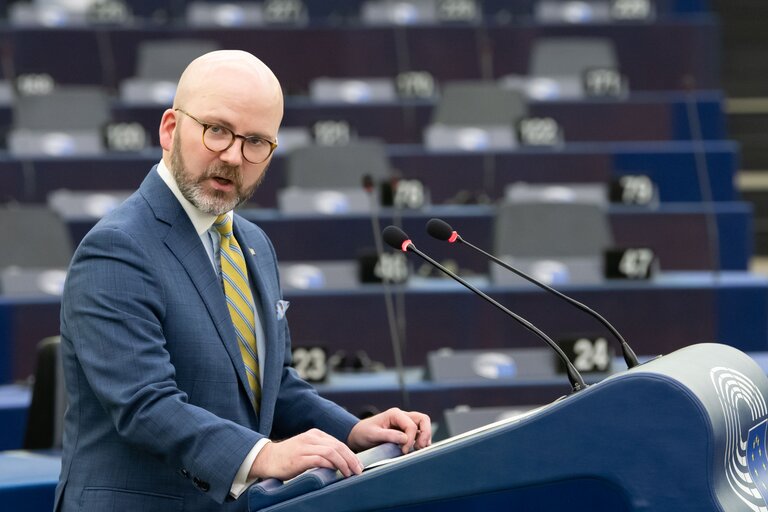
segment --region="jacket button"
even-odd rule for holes
[[[188,479],[190,478],[190,474],[188,470],[182,468],[179,472],[182,476]]]
[[[207,492],[210,488],[210,484],[207,482],[201,480],[194,476],[193,481],[194,485],[203,492]]]

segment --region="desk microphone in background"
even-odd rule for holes
[[[721,266],[720,241],[719,231],[717,223],[717,214],[711,184],[703,131],[697,103],[694,94],[696,87],[696,77],[687,74],[683,79],[686,113],[693,150],[697,182],[702,201],[706,210],[706,225],[711,263],[715,277],[719,279]]]
[[[623,356],[628,368],[636,367],[639,363],[636,355],[624,338],[608,321],[594,310],[517,269],[508,264],[499,258],[488,253],[463,239],[449,224],[441,219],[433,218],[427,222],[427,232],[434,238],[451,243],[459,242],[482,254],[497,264],[512,272],[535,285],[553,294],[562,299],[598,320],[601,324],[607,328],[620,343]]]
[[[410,401],[405,380],[405,374],[402,353],[402,348],[399,325],[396,314],[391,284],[386,274],[382,272],[382,285],[384,289],[385,306],[398,383],[401,393],[403,409],[410,410]],[[362,177],[362,185],[369,198],[371,222],[377,257],[380,265],[384,250],[381,231],[377,200],[374,194],[375,190],[374,180],[368,173]]]
[[[439,270],[452,279],[470,290],[514,319],[547,343],[553,349],[564,365],[573,391],[577,392],[587,387],[581,375],[560,347],[542,331],[525,319],[511,311],[501,304],[437,262],[416,247],[405,232],[394,226],[388,226],[383,231],[383,240],[392,247],[403,252],[413,252],[425,261]]]

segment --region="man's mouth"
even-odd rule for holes
[[[219,191],[226,192],[232,192],[236,188],[235,181],[219,176],[212,176],[210,179],[212,183],[214,189]]]

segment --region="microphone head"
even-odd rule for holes
[[[427,232],[434,238],[451,243],[458,241],[462,241],[457,233],[448,223],[441,219],[434,218],[427,222]]]
[[[449,241],[454,232],[453,228],[448,223],[441,219],[436,218],[432,218],[427,223],[426,227],[428,234],[437,239],[444,241]]]
[[[382,238],[388,245],[398,250],[406,251],[409,244],[411,244],[410,240],[407,234],[398,227],[390,225],[385,228],[382,232]]]

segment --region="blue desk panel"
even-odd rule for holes
[[[707,141],[702,145],[681,141],[677,142],[623,143],[572,143],[556,150],[526,148],[515,151],[501,151],[489,153],[447,152],[429,152],[419,145],[394,145],[389,148],[391,167],[399,171],[404,178],[417,179],[427,185],[434,203],[454,202],[460,192],[467,192],[486,196],[492,200],[502,197],[505,185],[520,181],[534,183],[606,183],[619,176],[629,174],[645,174],[656,184],[662,202],[700,201],[703,196],[699,176],[709,176],[709,185],[714,200],[723,201],[735,199],[734,176],[739,164],[737,144],[729,141]],[[697,169],[697,155],[702,155],[707,168]],[[259,192],[256,199],[260,202],[266,201]],[[272,172],[281,164],[274,161]],[[271,176],[262,186],[270,186]]]
[[[367,0],[325,0],[321,2],[303,1],[311,24],[330,24],[357,23],[362,5]],[[193,0],[131,0],[130,7],[133,15],[140,19],[150,20],[156,23],[165,20],[172,23],[185,21],[187,5]],[[484,20],[529,18],[534,11],[537,0],[516,0],[512,3],[508,0],[482,0],[479,4]],[[672,17],[710,12],[711,8],[709,0],[655,0],[653,4],[658,17]]]
[[[723,272],[717,276],[707,273],[669,273],[650,283],[611,282],[598,286],[563,286],[563,291],[597,310],[621,332],[639,354],[653,355],[696,342],[719,341],[746,351],[764,351],[768,346],[768,279],[739,272]],[[413,366],[424,366],[428,352],[444,347],[458,349],[540,347],[543,342],[522,327],[457,284],[442,280],[406,288],[404,295],[406,319],[405,364]],[[372,359],[392,366],[394,362],[381,286],[365,285],[356,289],[339,291],[321,290],[287,292],[284,297],[292,303],[289,315],[294,345],[324,345],[329,352],[366,350]],[[13,354],[11,372],[0,376],[0,384],[26,378],[34,371],[35,346],[42,338],[59,333],[59,301],[53,298],[20,300],[0,299],[0,314],[15,319],[0,340],[0,347]],[[490,286],[484,289],[500,302],[529,320],[555,339],[584,334],[605,333],[592,318],[526,283],[519,286]]]
[[[736,273],[724,273],[717,277],[706,274],[683,274],[661,277],[656,284],[616,283],[590,287],[560,287],[564,292],[598,311],[620,331],[638,354],[655,355],[689,344],[704,341],[719,341],[748,351],[764,351],[768,345],[768,279]],[[406,364],[416,366],[425,364],[427,353],[447,346],[457,350],[468,349],[540,347],[543,342],[511,319],[457,284],[447,282],[418,288],[408,288],[405,295],[406,328],[404,358]],[[394,364],[383,298],[377,289],[365,288],[356,293],[309,291],[285,293],[292,305],[289,314],[293,342],[297,345],[325,345],[330,351],[345,350],[348,354],[363,348],[374,359],[390,366]],[[578,335],[605,332],[592,318],[549,295],[526,286],[512,287],[492,287],[485,289],[488,294],[541,329],[554,339],[565,339]]]
[[[3,510],[11,511],[38,512],[49,512],[53,506],[55,487],[58,481],[61,464],[60,455],[21,451],[10,451],[0,453],[0,504]]]
[[[532,101],[529,105],[529,117],[553,117],[562,128],[567,142],[689,140],[697,137],[691,130],[688,108],[696,109],[702,138],[707,141],[727,139],[721,93],[716,91],[697,91],[689,94],[674,92],[636,93],[622,100],[590,99],[541,102]],[[310,130],[319,121],[346,121],[359,137],[379,138],[389,143],[423,143],[424,129],[430,124],[436,100],[403,100],[391,102],[359,103],[316,103],[304,97],[288,97],[286,101],[282,127],[304,127]],[[112,121],[117,122],[138,122],[143,126],[153,146],[159,146],[158,121],[166,107],[154,105],[139,106],[115,102],[112,108]]]
[[[223,48],[239,48],[256,54],[275,71],[288,95],[306,92],[311,79],[318,77],[393,77],[403,71],[415,70],[428,71],[440,82],[456,79],[496,78],[510,74],[526,75],[532,43],[538,38],[569,36],[604,37],[614,42],[621,72],[627,76],[631,90],[688,90],[692,76],[695,89],[715,89],[719,87],[719,25],[713,16],[700,15],[658,20],[654,23],[637,23],[570,25],[540,25],[525,17],[510,24],[479,24],[422,25],[403,27],[367,27],[356,24],[297,27],[273,26],[266,28],[193,29],[178,25],[137,24],[130,27],[64,28],[53,31],[42,28],[9,28],[4,35],[9,40],[16,74],[47,72],[59,83],[94,83],[116,89],[121,81],[136,74],[137,49],[142,40],[182,38],[213,40]],[[52,47],[65,48],[80,58],[68,65],[53,52],[48,51]]]
[[[405,178],[421,180],[429,189],[433,204],[452,202],[461,194],[484,196],[494,200],[503,196],[505,185],[520,181],[535,183],[607,183],[613,178],[627,174],[646,174],[657,185],[661,202],[701,201],[702,197],[699,175],[708,175],[714,201],[732,201],[738,198],[734,186],[734,177],[739,164],[737,143],[727,141],[707,141],[701,145],[685,141],[648,143],[572,143],[556,149],[527,149],[481,153],[459,152],[428,152],[420,144],[388,145],[387,150],[391,167]],[[4,199],[26,202],[45,202],[49,193],[62,188],[87,191],[110,190],[132,190],[137,188],[148,171],[162,157],[158,147],[141,153],[114,153],[92,158],[33,158],[22,162],[7,155],[0,155],[0,174]],[[250,203],[254,206],[273,208],[277,203],[277,191],[285,185],[285,156],[278,153],[272,161],[267,177]],[[697,154],[703,154],[706,168],[697,170]]]
[[[37,350],[37,344],[44,338],[59,334],[60,328],[59,316],[60,308],[60,301],[58,297],[44,297],[31,299],[23,298],[12,299],[0,297],[0,354],[7,354],[8,358],[3,360],[0,383],[5,384],[24,380],[34,373]]]
[[[0,431],[0,451],[16,449],[20,449],[23,444],[27,420],[27,413],[31,400],[31,387],[24,385],[6,385],[0,387]]]
[[[746,270],[753,252],[752,225],[752,207],[747,203],[719,203],[713,208],[701,203],[667,204],[658,209],[614,207],[607,214],[615,248],[650,247],[654,251],[663,270]],[[244,216],[264,229],[273,242],[281,261],[324,260],[354,260],[361,253],[375,249],[370,217],[358,214],[330,216],[312,215],[283,215],[274,210],[241,210]],[[445,219],[469,241],[493,253],[494,208],[490,206],[476,206],[448,207],[444,206],[406,212],[400,216],[403,228],[418,246],[439,260],[453,259],[464,269],[476,273],[488,273],[489,264],[485,258],[469,250],[432,239],[424,230],[429,218],[438,217]],[[94,220],[73,220],[68,223],[73,243],[78,244],[94,224]],[[382,212],[381,227],[394,222],[393,211],[389,209]],[[710,243],[709,221],[714,221],[719,239]]]
[[[746,203],[720,203],[712,207],[699,203],[667,204],[655,210],[619,207],[609,209],[608,218],[616,247],[650,247],[655,251],[663,270],[704,270],[718,268],[726,270],[746,270],[753,251],[751,206]],[[255,210],[242,210],[243,215],[262,227],[272,240],[281,261],[320,260],[352,260],[363,250],[375,247],[370,219],[367,215],[346,215],[330,218],[317,215],[279,215],[275,211]],[[493,228],[495,212],[493,206],[474,206],[452,207],[445,206],[404,213],[402,217],[402,227],[421,249],[437,259],[455,259],[461,267],[485,274],[488,270],[488,263],[483,257],[466,249],[432,239],[425,231],[426,222],[433,217],[445,218],[467,241],[493,252]],[[711,247],[707,226],[711,214],[719,228],[719,245]],[[91,223],[81,225],[71,224],[73,237],[76,241],[81,239]],[[381,226],[393,222],[393,211],[382,211]]]

